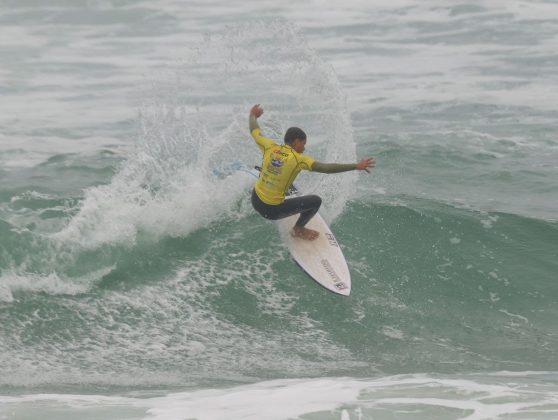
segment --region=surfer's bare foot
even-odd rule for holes
[[[292,231],[292,236],[297,237],[307,240],[314,240],[319,236],[319,232],[315,230],[309,229],[303,226],[297,226],[295,225]]]

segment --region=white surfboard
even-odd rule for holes
[[[318,238],[311,241],[292,236],[291,231],[299,216],[298,214],[276,221],[283,241],[287,246],[291,255],[298,265],[313,279],[322,286],[335,293],[346,296],[350,295],[351,287],[351,279],[349,270],[340,246],[323,218],[317,213],[306,226],[319,232]]]
[[[312,241],[292,236],[291,231],[299,216],[298,214],[276,221],[282,239],[296,263],[316,282],[330,291],[340,295],[349,296],[351,289],[351,276],[344,256],[338,242],[323,218],[317,213],[305,226],[319,232],[318,238]],[[259,172],[251,169],[251,174],[258,178]],[[290,196],[296,196],[297,192]]]

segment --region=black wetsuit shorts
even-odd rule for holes
[[[285,199],[282,204],[274,205],[270,205],[263,202],[258,196],[255,190],[253,189],[251,201],[254,208],[259,214],[268,219],[272,220],[276,220],[291,216],[300,213],[300,216],[296,223],[297,226],[305,226],[308,222],[318,211],[322,201],[320,197],[316,195],[312,195],[298,196]]]

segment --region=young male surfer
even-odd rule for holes
[[[304,227],[317,212],[321,204],[321,198],[316,195],[308,195],[285,199],[286,193],[301,170],[310,170],[310,171],[330,174],[354,170],[366,170],[375,166],[375,160],[371,158],[363,159],[356,163],[350,164],[324,163],[318,162],[308,155],[303,154],[306,142],[306,133],[298,127],[289,127],[284,136],[284,144],[277,144],[272,140],[263,136],[257,120],[263,113],[263,108],[258,104],[251,108],[249,118],[249,126],[251,134],[263,154],[260,176],[252,193],[251,201],[255,210],[267,219],[276,220],[300,213],[299,217],[292,230],[292,235],[307,240],[315,240],[320,232]]]

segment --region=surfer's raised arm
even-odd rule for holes
[[[260,149],[263,153],[268,148],[275,144],[272,140],[267,138],[261,134],[261,130],[257,121],[257,120],[263,113],[263,109],[258,103],[251,108],[249,116],[249,127],[251,135],[254,139]]]
[[[258,129],[260,128],[258,124],[257,119],[258,118],[263,114],[263,109],[258,103],[251,108],[249,118],[249,123],[250,133],[252,133],[254,129]]]
[[[352,164],[324,163],[315,161],[311,167],[311,171],[316,172],[325,173],[327,174],[344,172],[354,170],[363,170],[369,173],[369,169],[374,168],[376,161],[372,158],[367,158],[359,161],[359,162]]]

